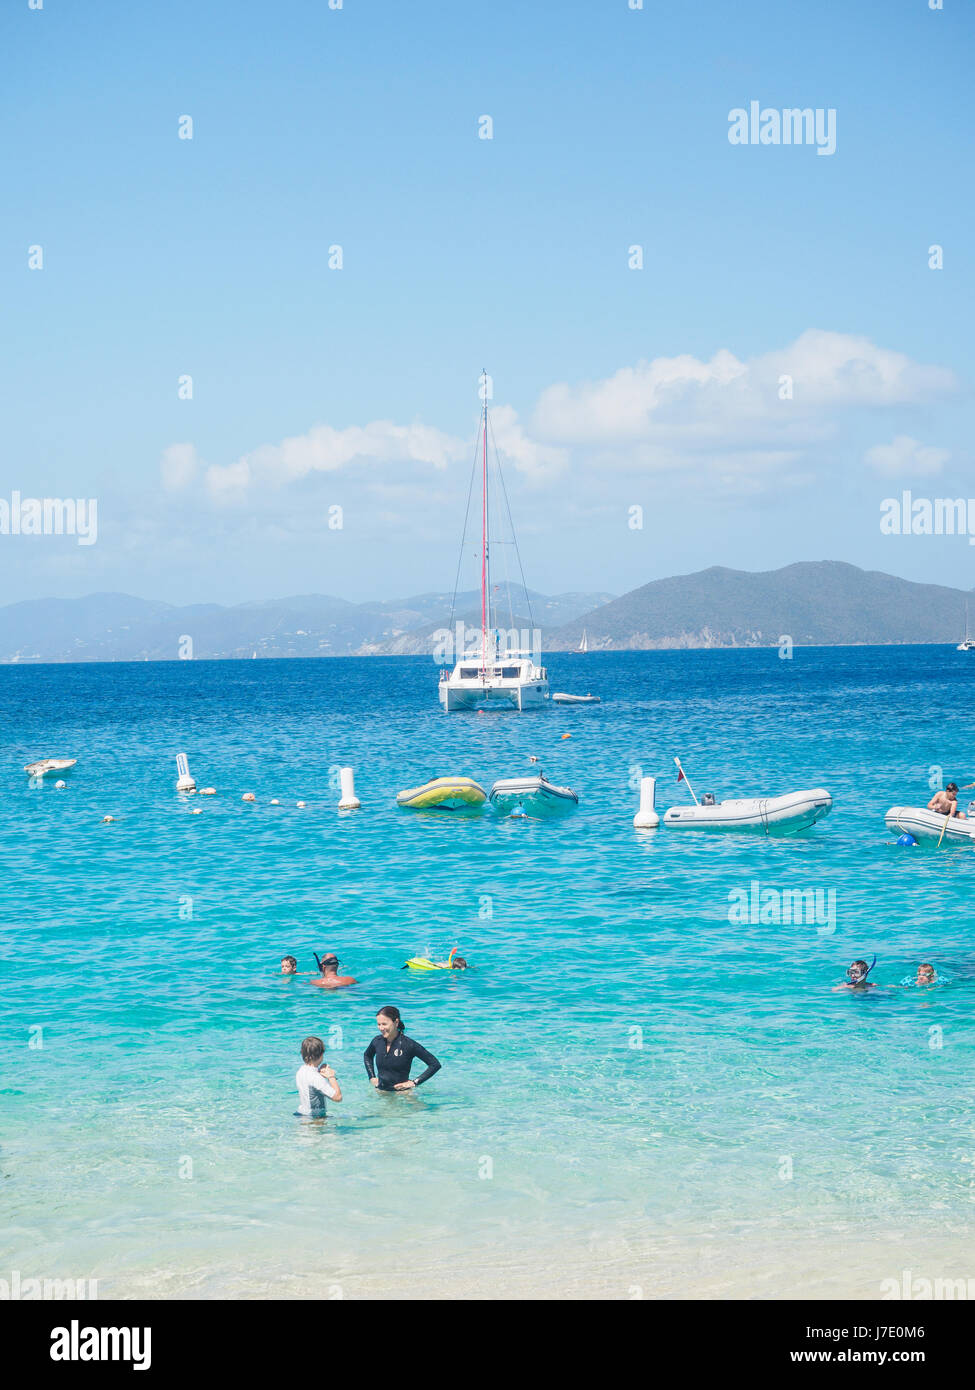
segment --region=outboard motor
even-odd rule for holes
[[[702,795],[702,799],[701,804],[704,806],[713,806],[716,804],[715,795],[709,792]]]

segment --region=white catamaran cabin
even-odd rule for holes
[[[451,671],[444,669],[441,673],[439,695],[445,713],[499,704],[519,710],[542,706],[549,700],[549,685],[546,668],[536,665],[531,653],[511,650],[490,655],[486,663],[480,654],[461,658]]]

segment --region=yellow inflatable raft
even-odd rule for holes
[[[474,779],[462,776],[435,778],[420,786],[401,791],[397,796],[397,804],[401,807],[420,809],[440,808],[447,809],[462,809],[480,806],[487,800],[487,793]]]
[[[452,963],[458,948],[455,947],[450,953],[447,962],[436,962],[424,957],[414,957],[407,961],[405,968],[424,971],[445,970],[450,970],[454,968]]]

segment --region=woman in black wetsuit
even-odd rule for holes
[[[364,1064],[373,1086],[385,1091],[401,1091],[414,1089],[434,1075],[442,1065],[431,1053],[405,1034],[403,1021],[396,1006],[385,1006],[377,1013],[377,1022],[380,1032],[370,1043],[364,1053]],[[415,1079],[410,1078],[409,1073],[414,1057],[426,1064],[426,1069]]]

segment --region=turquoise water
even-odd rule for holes
[[[98,1278],[106,1295],[395,1291],[398,1270],[422,1271],[454,1292],[503,1292],[495,1262],[523,1272],[589,1251],[592,1292],[625,1291],[654,1250],[653,1288],[687,1287],[686,1251],[705,1240],[768,1252],[788,1271],[793,1243],[817,1231],[837,1239],[970,1240],[975,1189],[975,1132],[971,1096],[975,968],[970,849],[897,849],[882,820],[888,805],[926,803],[932,765],[960,783],[975,780],[969,704],[975,661],[947,649],[905,648],[714,652],[670,652],[551,657],[553,688],[600,692],[602,705],[529,714],[442,715],[432,662],[387,658],[0,668],[3,743],[2,1070],[0,1082],[5,1264],[31,1275]],[[633,831],[639,774],[658,774],[658,807],[687,799],[673,779],[676,752],[698,792],[743,795],[825,785],[835,810],[806,837],[781,840]],[[570,819],[530,822],[397,811],[396,790],[450,771],[490,780],[522,771],[531,752],[581,799]],[[379,1096],[368,1086],[360,1057],[382,1004],[399,1005],[411,1033],[439,1056],[444,1070],[414,1097]],[[728,893],[751,886],[835,891],[835,924],[731,923]],[[307,1032],[323,1036],[346,1095],[322,1128],[293,1119],[298,1043]],[[333,996],[277,974],[281,954],[295,953],[302,971],[327,947],[361,983]],[[399,967],[415,952],[447,953],[455,944],[477,969],[458,976],[413,976]],[[22,765],[42,755],[78,756],[67,790],[29,788]],[[868,998],[832,993],[852,957],[878,955]],[[212,799],[176,795],[174,754],[181,749]],[[925,959],[952,980],[933,992],[895,987]],[[362,810],[339,815],[336,768],[353,764]]]

